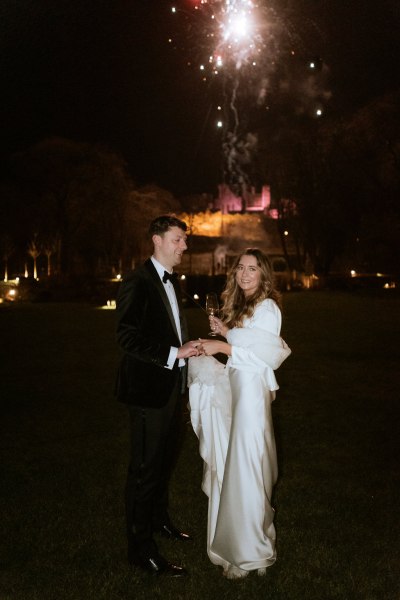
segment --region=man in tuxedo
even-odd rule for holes
[[[172,269],[181,263],[183,253],[186,249],[186,223],[171,215],[163,215],[152,221],[149,231],[154,247],[153,256],[123,280],[117,300],[117,340],[123,352],[117,380],[117,398],[128,405],[131,435],[131,453],[126,486],[126,511],[128,546],[128,559],[131,564],[154,575],[180,577],[188,574],[185,568],[170,563],[159,553],[153,534],[159,534],[170,539],[186,541],[191,537],[176,528],[171,521],[168,512],[168,484],[176,452],[178,437],[178,427],[181,420],[181,394],[184,390],[186,381],[185,359],[198,354],[199,341],[188,341],[187,327],[182,307],[178,283]]]

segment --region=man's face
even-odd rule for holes
[[[187,248],[186,242],[187,238],[186,233],[178,227],[174,226],[169,229],[164,235],[153,235],[154,253],[155,258],[167,269],[171,271],[175,266],[181,263],[183,253]]]

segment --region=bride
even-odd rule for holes
[[[222,295],[222,319],[210,316],[210,325],[215,332],[228,340],[202,339],[200,348],[202,357],[189,359],[189,393],[192,424],[199,439],[200,451],[204,464],[203,489],[209,498],[207,549],[210,560],[215,564],[222,566],[226,577],[233,579],[245,577],[255,569],[260,576],[276,561],[274,511],[271,505],[272,490],[277,478],[277,461],[271,407],[278,386],[274,372],[291,351],[279,335],[281,326],[280,296],[273,284],[273,272],[268,257],[258,249],[247,249],[235,262],[228,276],[226,287]],[[211,356],[222,352],[229,357],[225,367]]]

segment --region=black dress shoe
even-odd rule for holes
[[[171,524],[167,524],[169,525],[164,525],[160,527],[156,530],[160,535],[168,539],[174,540],[185,541],[191,541],[192,539],[190,535],[186,533],[180,531],[175,527]]]
[[[142,570],[153,576],[162,576],[177,578],[189,575],[185,568],[169,563],[166,559],[159,555],[155,555],[157,556],[145,558],[141,557],[136,557],[130,560],[130,564],[135,567],[138,567]]]

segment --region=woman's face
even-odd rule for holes
[[[250,296],[258,290],[260,282],[261,276],[260,268],[258,266],[256,257],[251,255],[242,255],[236,269],[236,281],[241,289],[243,290],[245,297]]]

